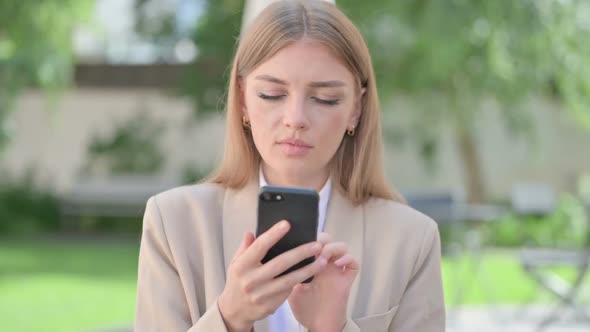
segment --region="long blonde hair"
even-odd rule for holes
[[[341,57],[351,72],[358,80],[359,88],[366,87],[366,92],[360,97],[361,115],[354,136],[345,135],[330,165],[333,182],[353,204],[360,204],[368,201],[371,196],[403,202],[403,198],[389,187],[384,174],[383,159],[383,147],[379,103],[374,73],[368,49],[359,31],[347,17],[334,5],[325,1],[286,1],[274,2],[264,9],[252,23],[251,27],[242,35],[232,66],[228,91],[226,136],[223,159],[218,167],[204,182],[218,183],[230,188],[241,188],[258,175],[261,157],[255,146],[251,133],[243,127],[239,81],[244,78],[258,66],[268,60],[281,49],[291,43],[302,39],[318,41],[330,48],[337,56]]]

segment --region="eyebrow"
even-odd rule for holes
[[[333,80],[329,81],[325,81],[311,82],[307,85],[310,87],[316,88],[337,87],[341,87],[346,85],[347,84],[342,81],[338,80]],[[285,81],[280,79],[269,75],[260,75],[255,77],[256,80],[261,80],[270,82],[282,85],[287,85],[289,84]]]

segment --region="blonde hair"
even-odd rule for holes
[[[354,204],[361,204],[374,197],[403,202],[403,198],[389,187],[384,174],[383,157],[383,144],[381,134],[380,108],[374,74],[368,49],[359,31],[347,17],[334,5],[325,1],[278,1],[265,8],[252,23],[251,27],[242,35],[232,66],[228,92],[226,137],[223,159],[218,167],[204,182],[218,183],[231,188],[241,188],[258,175],[261,157],[255,146],[251,133],[243,127],[239,81],[244,78],[258,66],[268,60],[281,49],[291,43],[303,39],[321,42],[341,58],[351,72],[358,80],[361,111],[360,119],[354,136],[345,135],[330,164],[333,183]],[[365,94],[360,95],[361,88],[366,88]]]

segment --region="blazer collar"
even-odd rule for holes
[[[227,270],[243,238],[244,233],[248,231],[255,234],[257,221],[257,199],[260,188],[258,178],[254,178],[242,189],[226,189],[223,206],[223,219],[222,230],[225,272],[227,277]],[[325,231],[331,235],[334,241],[341,241],[347,243],[349,251],[357,260],[362,269],[364,226],[364,221],[362,205],[355,206],[344,196],[337,187],[333,185],[328,205]],[[349,318],[352,313],[359,289],[360,272],[356,278],[351,288],[348,305],[348,312]],[[267,331],[266,319],[255,325],[257,331]]]

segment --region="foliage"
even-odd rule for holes
[[[485,193],[477,140],[477,122],[483,100],[490,98],[499,104],[509,132],[533,137],[534,126],[529,111],[522,107],[522,102],[535,95],[552,95],[562,100],[574,120],[581,125],[590,129],[590,44],[581,42],[590,38],[590,2],[579,0],[528,0],[516,1],[506,0],[490,1],[468,0],[376,0],[372,1],[340,0],[336,3],[361,30],[370,47],[381,97],[387,110],[388,101],[395,95],[408,95],[421,105],[410,112],[414,122],[402,134],[410,136],[427,160],[435,160],[441,129],[448,127],[453,129],[464,169],[469,197],[479,201]],[[219,110],[227,82],[227,70],[232,56],[241,18],[242,1],[235,0],[215,1],[209,0],[194,36],[200,55],[195,64],[195,70],[189,74],[183,91],[194,98],[196,107],[202,112]]]
[[[241,27],[242,13],[245,1],[241,0],[203,0],[204,14],[199,19],[191,37],[198,50],[198,56],[180,83],[180,93],[192,99],[195,111],[199,113],[216,112],[222,109],[230,66]],[[139,34],[148,39],[161,44],[171,44],[171,39],[179,38],[178,33],[174,28],[175,12],[162,12],[157,15],[147,15],[147,9],[151,4],[151,0],[134,0],[137,14],[135,27]]]
[[[488,224],[483,230],[490,245],[505,247],[532,246],[555,247],[572,247],[577,248],[590,245],[590,216],[586,213],[583,202],[575,195],[563,192],[559,199],[557,208],[551,215],[541,217],[509,215],[497,221]]]
[[[435,119],[469,122],[477,115],[480,109],[466,107],[479,98],[491,96],[503,104],[507,121],[513,129],[527,127],[529,118],[514,108],[515,104],[533,94],[544,93],[557,93],[568,105],[579,122],[590,126],[590,116],[586,106],[590,104],[590,44],[581,42],[590,36],[590,4],[584,1],[530,0],[517,1],[435,0],[377,0],[369,2],[350,0],[338,0],[337,5],[349,15],[362,32],[370,47],[381,94],[386,101],[395,93],[409,94],[419,97],[427,97],[423,116],[428,116],[427,126],[431,127],[436,123]],[[204,103],[203,111],[214,109],[221,97],[226,84],[226,72],[234,49],[235,39],[239,34],[243,1],[232,0],[218,1],[206,1],[205,15],[201,18],[194,38],[201,54],[197,62],[198,75],[192,75],[191,87],[185,91],[195,95],[198,103]],[[441,98],[447,105],[442,108],[439,102],[429,103],[432,98]]]
[[[184,167],[182,173],[182,184],[194,184],[204,178],[210,173],[209,169],[203,166],[190,163],[187,163]]]
[[[453,129],[463,165],[470,198],[481,199],[485,191],[477,146],[478,120],[482,101],[489,98],[498,103],[510,133],[532,136],[534,127],[529,111],[521,106],[528,98],[539,95],[555,95],[563,102],[573,119],[584,128],[590,128],[590,45],[581,41],[590,39],[590,3],[582,0],[525,0],[517,1],[505,0],[489,1],[467,0],[400,0],[396,1],[380,0],[368,2],[341,0],[337,2],[361,29],[369,45],[381,95],[385,101],[397,94],[410,96],[421,106],[411,111],[413,123],[408,131],[419,147],[431,160],[437,149],[441,129],[446,126]]]
[[[0,234],[29,233],[43,231],[56,231],[59,227],[60,215],[58,198],[51,190],[41,187],[36,184],[34,172],[30,169],[25,175],[20,178],[9,178],[8,176],[0,178]]]
[[[7,143],[10,135],[10,130],[8,121],[10,112],[14,109],[15,98],[28,86],[34,86],[42,88],[53,96],[67,85],[71,78],[74,59],[71,42],[73,29],[78,22],[84,20],[92,2],[88,0],[47,0],[35,1],[25,0],[23,1],[0,1],[0,148]]]
[[[521,114],[512,106],[533,94],[555,91],[576,112],[580,112],[581,123],[590,125],[588,111],[584,107],[590,104],[590,45],[581,41],[590,37],[590,5],[585,1],[530,0],[514,1],[507,0],[491,1],[461,0],[422,0],[374,1],[369,4],[351,0],[342,0],[337,2],[360,27],[369,44],[380,88],[384,96],[389,96],[394,92],[419,96],[441,96],[451,107],[430,107],[425,110],[434,124],[434,118],[448,118],[451,112],[462,112],[452,117],[460,121],[472,121],[478,112],[477,108],[452,107],[470,100],[491,96],[505,106],[504,110],[508,121],[515,127],[523,126]]]
[[[196,109],[200,112],[216,112],[222,109],[228,81],[230,67],[240,32],[243,7],[245,1],[237,0],[207,0],[205,10],[206,14],[201,18],[192,38],[199,49],[199,56],[194,64],[194,70],[185,77],[182,86],[182,92],[193,98]]]
[[[161,169],[164,163],[164,158],[163,153],[157,143],[163,132],[164,128],[163,124],[157,122],[141,112],[140,114],[118,125],[113,134],[107,137],[102,137],[96,134],[88,148],[88,160],[84,170],[85,173],[97,173],[106,172],[107,174],[136,173],[153,173]]]

